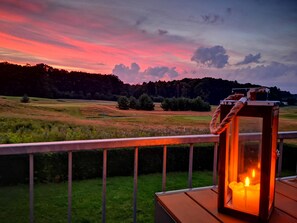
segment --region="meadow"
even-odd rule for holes
[[[208,112],[178,111],[164,111],[160,108],[160,104],[156,102],[155,111],[119,110],[116,102],[107,101],[85,100],[53,99],[31,98],[31,103],[20,103],[20,97],[14,97],[0,96],[0,143],[12,143],[69,140],[84,139],[118,138],[129,137],[155,136],[176,135],[199,134],[208,134],[209,130],[208,126],[212,116],[215,106],[212,106],[212,111]],[[297,107],[280,107],[280,114],[279,131],[288,131],[297,130]]]
[[[209,134],[208,128],[212,113],[216,107],[212,106],[212,112],[194,112],[190,111],[180,112],[163,111],[157,103],[154,111],[120,110],[116,108],[117,103],[108,101],[56,99],[31,98],[30,103],[20,103],[20,97],[0,96],[0,143],[13,143],[86,139],[120,138],[126,137],[156,136],[198,134]],[[36,222],[67,222],[67,181],[58,183],[39,183],[35,185],[35,216]],[[73,222],[80,223],[101,222],[101,179],[73,181]],[[132,208],[133,178],[129,176],[121,177],[107,177],[107,222],[132,222]],[[0,216],[1,222],[28,222],[29,207],[28,200],[28,184],[10,186],[1,186],[0,191]],[[138,222],[153,222],[154,208],[154,193],[161,190],[162,175],[157,173],[139,176],[138,203]],[[280,107],[280,114],[279,131],[297,131],[297,107]],[[167,190],[181,189],[187,187],[187,173],[179,172],[168,172]],[[193,175],[193,187],[211,185],[212,177],[212,171],[196,171]]]

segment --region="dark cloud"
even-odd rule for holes
[[[232,14],[232,10],[229,6],[226,10],[226,12],[229,16],[230,15]]]
[[[136,63],[131,63],[130,67],[123,64],[121,64],[115,65],[114,70],[113,68],[112,73],[118,76],[122,81],[130,83],[141,83],[147,81],[155,81],[159,80],[163,78],[169,78],[169,79],[178,77],[179,73],[175,70],[177,68],[173,67],[171,68],[164,66],[150,67],[143,71],[144,72],[140,71],[140,66]]]
[[[236,64],[237,65],[243,65],[253,63],[260,63],[261,54],[259,53],[255,55],[250,54],[246,56],[245,56],[244,60]]]
[[[276,86],[290,91],[294,93],[296,92],[297,80],[297,65],[289,65],[277,62],[273,62],[267,65],[259,65],[255,67],[250,67],[235,70],[230,74],[229,79],[235,79],[241,82],[250,82],[260,84],[266,86]]]
[[[142,16],[140,17],[136,20],[135,25],[138,26],[142,25],[147,19],[147,17],[146,16]]]
[[[178,72],[174,69],[176,69],[175,67],[171,68],[165,66],[162,66],[158,67],[150,67],[144,71],[144,75],[145,74],[149,76],[155,76],[159,78],[163,78],[163,77],[167,76],[171,78],[174,78],[178,76]]]
[[[191,61],[194,61],[198,63],[196,64],[203,64],[209,66],[207,67],[223,68],[228,62],[229,57],[226,53],[226,50],[223,48],[225,47],[219,46],[218,45],[210,48],[206,48],[202,47],[197,49],[191,59]]]
[[[168,33],[168,31],[166,30],[158,29],[158,34],[160,35],[164,35]]]
[[[126,66],[123,64],[121,64],[115,65],[114,69],[112,71],[114,74],[119,75],[123,74],[128,75],[137,75],[139,73],[140,69],[139,65],[135,63],[132,63],[131,66],[132,67]]]
[[[201,17],[203,22],[207,24],[220,24],[224,22],[224,18],[221,16],[217,14],[209,14],[205,15],[202,15]]]

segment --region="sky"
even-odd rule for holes
[[[293,93],[297,94],[297,0],[250,0],[246,1],[228,0],[83,0],[0,0],[0,60],[20,64],[32,64],[44,63],[56,68],[105,74],[115,74],[126,83],[138,83],[161,80],[166,81],[187,78],[198,78],[209,77],[236,80],[241,83],[252,83],[270,87],[275,86]]]

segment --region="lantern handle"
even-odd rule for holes
[[[212,117],[212,119],[210,123],[210,132],[213,134],[219,134],[224,131],[227,127],[228,125],[235,116],[247,102],[248,99],[242,94],[235,94],[227,97],[225,100],[237,100],[236,102],[230,111],[227,115],[222,121],[219,125],[216,124],[218,117],[221,111],[221,105],[218,106],[215,111]]]

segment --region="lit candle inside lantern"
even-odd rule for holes
[[[259,210],[260,187],[260,184],[252,185],[249,177],[245,177],[244,180],[244,184],[241,182],[238,183],[234,181],[229,184],[230,189],[231,187],[232,193],[232,206],[234,209],[245,210],[248,212],[255,214],[258,214]],[[256,178],[256,173],[254,169],[252,171],[252,178]]]
[[[246,177],[245,180],[245,185],[247,188],[250,184],[250,180],[249,177]]]
[[[244,210],[245,206],[245,201],[244,203],[245,197],[245,191],[244,184],[241,182],[236,182],[234,181],[230,183],[229,186],[231,188],[232,192],[232,204],[233,208],[237,209]]]
[[[259,206],[260,190],[260,184],[255,184],[257,185],[252,185],[246,186],[246,209],[250,212],[254,214],[258,214],[259,210]]]

